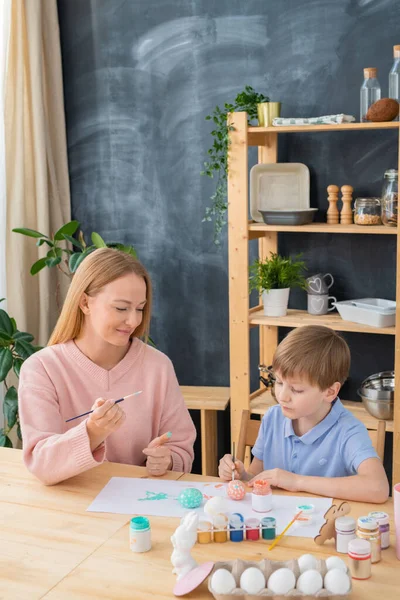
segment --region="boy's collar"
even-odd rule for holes
[[[338,397],[332,402],[332,407],[330,411],[323,420],[302,436],[298,436],[294,433],[292,422],[289,418],[285,417],[284,428],[284,437],[286,438],[292,436],[296,437],[307,445],[311,445],[334,425],[338,420],[342,411],[343,406]]]

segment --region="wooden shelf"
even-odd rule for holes
[[[224,411],[229,403],[230,395],[230,387],[200,386],[180,386],[180,389],[188,409],[197,410],[203,410]]]
[[[395,327],[391,327],[379,328],[343,320],[338,313],[331,313],[321,316],[310,315],[307,311],[289,309],[287,315],[282,317],[268,317],[264,315],[262,309],[259,310],[251,309],[249,316],[249,323],[252,325],[259,325],[278,326],[292,328],[299,327],[305,325],[323,325],[338,331],[378,334],[395,335]]]
[[[258,391],[252,394],[250,401],[250,410],[252,414],[264,415],[269,408],[277,404],[273,398],[270,390],[265,390],[263,391]],[[367,429],[376,430],[377,428],[378,420],[368,413],[361,402],[345,400],[341,400],[342,404],[357,418],[364,424]],[[393,432],[394,428],[394,421],[386,421],[386,432]]]
[[[320,223],[315,222],[310,224],[293,226],[283,225],[269,225],[262,223],[250,222],[248,227],[250,239],[257,238],[267,232],[290,232],[303,233],[307,232],[314,233],[354,234],[370,234],[397,235],[397,227],[387,227],[383,225],[371,226],[364,226],[353,224],[348,225]]]

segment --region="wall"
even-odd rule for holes
[[[278,2],[258,0],[170,0],[59,0],[73,216],[89,231],[96,230],[107,240],[133,243],[156,284],[152,335],[158,346],[172,358],[181,384],[229,385],[228,336],[228,284],[226,230],[221,249],[214,247],[212,226],[201,222],[213,188],[212,182],[199,175],[211,141],[211,125],[203,119],[217,105],[231,100],[247,84],[281,102],[283,116],[312,116],[342,112],[358,117],[362,67],[377,66],[383,96],[387,95],[387,75],[392,62],[392,45],[400,42],[398,31],[400,4],[394,0],[282,0]],[[379,194],[385,169],[396,167],[395,132],[385,131],[282,136],[278,160],[306,163],[311,170],[311,205],[319,208],[318,220],[323,220],[327,208],[326,187],[332,183],[353,185],[356,196]],[[335,276],[334,294],[338,300],[371,295],[391,299],[395,296],[395,240],[390,236],[340,236],[296,234],[280,236],[280,252],[303,252],[311,272],[329,271]],[[353,334],[346,336],[352,348],[353,366],[342,397],[355,399],[357,387],[365,376],[382,369],[393,369],[393,340],[387,336]],[[220,450],[226,450],[227,417],[220,424]],[[305,308],[305,296],[294,292],[290,306]],[[253,347],[258,342],[252,334]]]

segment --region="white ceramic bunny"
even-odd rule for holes
[[[191,556],[190,551],[194,545],[197,539],[198,514],[195,512],[191,512],[186,514],[181,523],[171,537],[171,541],[174,548],[171,557],[171,562],[174,568],[172,572],[177,575],[177,579],[178,581],[190,571],[197,566],[197,562]]]

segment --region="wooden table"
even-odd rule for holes
[[[48,600],[145,600],[174,599],[172,590],[176,580],[170,561],[172,549],[170,538],[178,523],[178,519],[151,517],[152,537],[152,551],[144,554],[133,554],[129,548],[129,517],[124,515],[87,513],[85,509],[112,476],[143,477],[147,475],[144,468],[107,463],[56,486],[45,487],[29,474],[23,465],[21,450],[0,448],[0,600],[35,600],[41,598]],[[373,575],[369,581],[353,581],[353,600],[395,599],[399,597],[400,577],[400,562],[395,558],[394,537],[392,533],[391,547],[383,552],[383,561],[373,566]],[[259,560],[266,556],[265,542],[245,542],[238,544],[229,542],[225,544],[195,545],[192,555],[200,563],[208,560],[235,559]],[[324,558],[335,552],[332,541],[319,548],[308,538],[285,537],[271,553],[271,557],[277,560],[296,558],[307,551]],[[184,475],[172,472],[165,478],[186,481],[215,479],[196,475]],[[376,505],[351,503],[354,517],[376,509]],[[205,583],[187,598],[212,599]],[[378,507],[391,515],[391,532],[393,532],[393,504],[391,499],[385,504]]]

